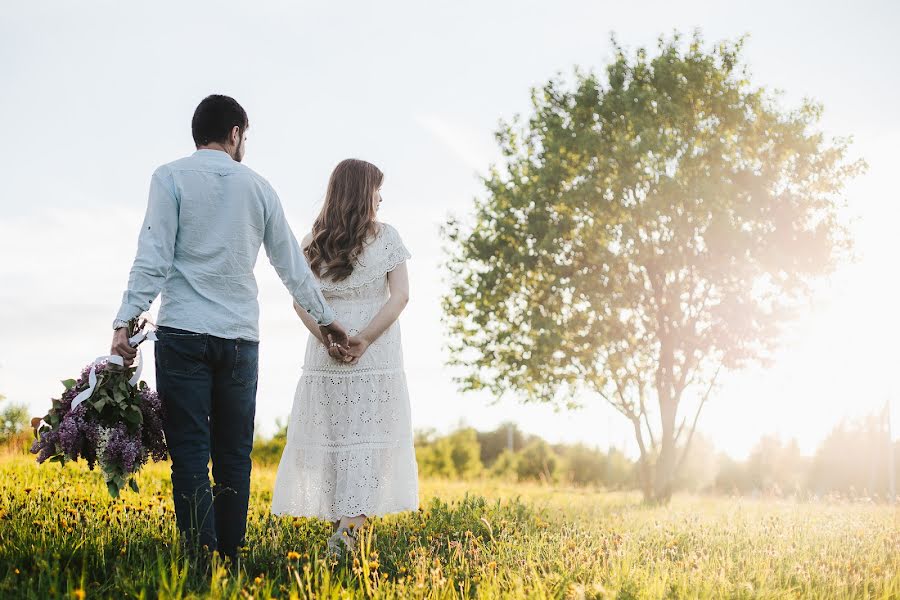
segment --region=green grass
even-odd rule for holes
[[[313,520],[272,517],[268,512],[274,469],[254,468],[247,548],[237,571],[216,565],[209,576],[195,573],[179,553],[175,533],[167,465],[148,466],[139,478],[142,493],[111,500],[96,474],[79,465],[35,465],[29,456],[0,458],[0,597],[221,598],[497,598],[900,598],[900,524],[896,508],[863,504],[824,504],[678,496],[668,508],[642,506],[637,495],[494,482],[421,482],[422,511],[377,519],[360,552],[350,560],[334,561],[321,557],[330,525]]]

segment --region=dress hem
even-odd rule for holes
[[[317,518],[323,520],[333,521],[338,520],[342,517],[353,517],[358,515],[340,515],[321,513],[314,511],[293,511],[289,509],[276,509],[273,507],[270,512],[276,516],[289,516],[294,517]],[[374,510],[359,512],[360,515],[364,515],[368,518],[373,517],[379,517],[406,512],[413,512],[418,510],[419,507],[418,502],[414,507],[403,506],[396,508],[392,508],[381,511]]]

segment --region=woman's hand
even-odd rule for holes
[[[345,354],[344,361],[349,364],[356,364],[371,344],[365,338],[357,336],[350,336],[348,342],[348,349],[344,351]]]

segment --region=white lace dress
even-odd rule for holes
[[[336,520],[343,516],[371,516],[418,509],[418,483],[407,386],[403,365],[399,322],[395,321],[368,349],[354,366],[330,358],[325,347],[313,336],[309,336],[302,373],[296,392],[287,432],[287,441],[277,472],[272,504],[272,513]],[[357,335],[378,312],[390,296],[386,274],[411,256],[396,230],[390,225],[382,224],[376,237],[364,247],[349,278],[337,283],[323,279],[320,283],[325,297],[350,335]]]

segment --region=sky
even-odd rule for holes
[[[611,31],[625,47],[654,46],[659,35],[700,28],[709,43],[749,34],[745,54],[755,84],[784,91],[780,101],[789,108],[810,97],[825,104],[822,128],[829,135],[853,135],[852,156],[866,159],[870,169],[847,188],[848,214],[856,242],[856,259],[819,285],[804,314],[787,327],[773,365],[725,375],[700,419],[699,429],[732,457],[745,457],[763,433],[795,439],[810,453],[839,420],[876,412],[893,395],[894,436],[900,428],[900,389],[893,376],[897,366],[897,223],[900,212],[894,179],[900,90],[895,39],[900,10],[894,2],[648,2],[496,1],[418,2],[173,2],[131,3],[3,0],[0,4],[0,113],[3,117],[0,157],[4,180],[0,197],[0,393],[42,415],[61,390],[60,382],[109,349],[111,328],[134,254],[151,172],[158,166],[193,152],[189,120],[198,101],[211,92],[232,95],[248,110],[251,125],[245,162],[274,184],[298,238],[308,230],[321,205],[330,171],[339,160],[352,156],[376,163],[386,174],[380,219],[395,225],[410,250],[411,301],[400,318],[414,426],[448,432],[462,423],[488,430],[509,419],[546,439],[636,450],[626,422],[598,398],[584,396],[582,410],[562,411],[480,393],[460,394],[447,363],[439,299],[446,288],[445,254],[438,229],[450,214],[465,218],[484,189],[479,180],[500,157],[493,135],[501,121],[529,113],[531,89],[560,74],[570,78],[574,68],[600,70],[612,59]],[[260,288],[261,338],[257,431],[268,435],[289,414],[308,334],[291,309],[290,298],[262,253],[256,270]],[[144,345],[147,381],[153,384],[152,345]]]

